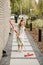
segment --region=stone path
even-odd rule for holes
[[[25,36],[23,41],[22,39],[23,43],[24,47],[23,45],[23,51],[21,52],[17,52],[18,48],[17,43],[15,32],[13,32],[13,37],[11,34],[8,41],[8,44],[7,44],[5,49],[7,52],[8,57],[6,57],[2,58],[0,65],[43,65],[43,57],[38,48],[37,45],[36,46],[34,41],[28,32],[25,32]],[[25,57],[24,58],[24,54],[26,54],[27,53],[33,53],[33,56]],[[23,32],[23,34],[24,34],[24,33]]]
[[[18,49],[16,37],[15,33],[13,33],[13,37],[12,46],[12,50],[11,54],[10,65],[23,65],[21,64],[28,65],[40,65],[37,59],[33,49],[30,43],[26,34],[25,35],[25,39],[24,37],[23,43],[24,47],[23,45],[23,51],[21,52],[17,52]],[[33,56],[25,57],[24,58],[24,54],[26,54],[27,53],[33,53]]]

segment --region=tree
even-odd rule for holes
[[[15,0],[10,0],[11,12],[12,13],[14,13],[14,4]]]
[[[11,13],[13,13],[17,12],[19,15],[22,11],[23,14],[33,15],[31,14],[36,14],[43,13],[43,0],[39,0],[39,1],[38,5],[35,1],[36,0],[10,0],[11,4]],[[33,9],[35,11],[30,12],[30,9]]]
[[[19,6],[21,5],[19,5],[21,1],[22,0],[10,0],[11,6],[11,13],[15,13],[15,12],[19,13]]]
[[[43,0],[39,0],[38,8],[39,10],[39,14],[43,13]]]

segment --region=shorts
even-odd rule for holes
[[[17,40],[18,45],[23,45],[23,44],[20,38],[19,37],[18,35]]]

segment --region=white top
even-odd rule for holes
[[[21,27],[20,30],[20,35],[19,36],[20,38],[24,38],[25,28],[26,27]]]

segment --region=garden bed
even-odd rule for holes
[[[31,35],[35,41],[38,46],[38,47],[43,55],[43,32],[42,33],[42,41],[40,43],[38,40],[38,29],[34,28],[34,30],[33,28],[31,32],[30,29],[31,28],[26,28],[27,30]],[[41,30],[43,31],[43,29]]]

